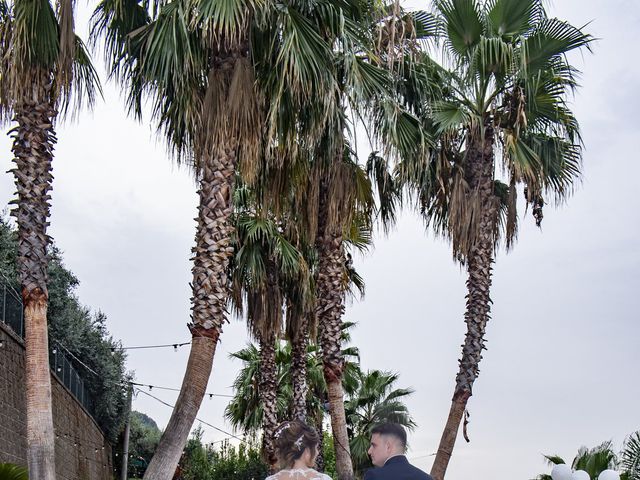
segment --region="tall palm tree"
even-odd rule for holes
[[[233,250],[230,244],[233,227],[231,220],[234,173],[239,167],[246,179],[251,179],[266,151],[268,160],[278,156],[277,139],[301,124],[293,118],[312,100],[323,105],[323,112],[335,110],[334,99],[326,93],[335,90],[331,46],[320,33],[330,32],[332,38],[346,34],[343,24],[334,20],[348,13],[349,5],[333,1],[313,6],[282,2],[223,0],[173,0],[156,4],[103,0],[96,11],[94,32],[103,34],[112,71],[129,89],[129,107],[139,117],[144,96],[150,96],[155,120],[179,159],[186,160],[192,165],[199,182],[199,211],[194,254],[191,334],[193,338],[191,352],[179,398],[145,478],[170,478],[177,464],[209,379],[216,344],[225,321],[228,293],[227,269]]]
[[[581,140],[577,121],[566,102],[567,95],[576,88],[576,69],[568,62],[567,53],[589,47],[592,37],[566,22],[547,17],[542,0],[434,0],[434,22],[442,50],[443,66],[425,58],[442,83],[442,88],[416,104],[432,143],[431,155],[404,158],[399,170],[401,176],[414,194],[429,225],[452,241],[454,258],[462,262],[468,274],[465,320],[467,328],[451,407],[431,473],[436,480],[443,479],[453,449],[459,425],[478,374],[485,342],[485,329],[490,316],[490,293],[494,254],[502,234],[508,249],[513,245],[517,231],[516,204],[519,184],[524,184],[524,200],[532,206],[536,222],[540,224],[545,198],[564,199],[571,191],[580,173]],[[499,172],[504,172],[505,184],[499,181]]]
[[[318,258],[317,287],[315,313],[318,321],[318,343],[321,350],[324,376],[327,387],[327,392],[336,456],[336,469],[340,480],[348,480],[353,477],[353,468],[349,446],[342,380],[344,365],[341,349],[341,329],[347,283],[346,256],[343,245],[344,228],[351,223],[345,223],[345,219],[352,218],[355,209],[362,209],[363,218],[369,218],[372,204],[371,188],[364,172],[360,167],[349,162],[339,162],[332,166],[333,173],[326,173],[320,177],[318,208],[318,234],[315,242]],[[357,192],[365,193],[363,197],[357,198]]]
[[[385,229],[393,220],[393,213],[395,189],[377,188],[380,199],[378,212],[374,205],[372,181],[377,177],[367,175],[367,170],[358,165],[350,148],[351,126],[347,118],[348,111],[366,125],[370,142],[379,144],[387,154],[397,154],[404,149],[414,151],[422,149],[422,140],[407,134],[407,130],[420,133],[417,120],[403,105],[402,78],[413,71],[413,57],[420,48],[422,40],[431,35],[428,23],[431,19],[422,12],[406,13],[399,6],[398,2],[386,2],[362,13],[365,39],[359,43],[359,48],[345,53],[340,58],[341,83],[338,95],[346,111],[331,123],[317,156],[320,166],[317,182],[317,214],[316,249],[318,257],[316,314],[318,325],[318,341],[322,354],[336,455],[336,469],[340,480],[350,480],[354,475],[348,436],[341,377],[343,364],[340,354],[340,326],[344,308],[345,290],[350,261],[343,248],[343,238],[357,224],[369,237],[376,215],[381,220]]]
[[[73,114],[85,103],[92,104],[96,93],[100,88],[98,79],[82,42],[74,31],[73,2],[65,0],[54,6],[47,0],[15,0],[10,3],[0,1],[0,121],[12,120],[17,124],[11,131],[15,167],[13,170],[18,197],[11,215],[16,216],[18,231],[18,268],[24,307],[26,359],[27,457],[29,474],[32,478],[55,479],[54,437],[52,416],[50,376],[48,358],[47,309],[48,303],[47,275],[49,238],[47,234],[50,212],[50,194],[53,178],[51,173],[54,147],[56,142],[55,125],[60,111]]]
[[[375,370],[371,371],[358,371],[357,376],[357,389],[349,395],[345,405],[348,420],[351,452],[353,457],[356,471],[361,473],[365,468],[372,467],[367,453],[371,436],[371,431],[376,425],[386,422],[392,422],[400,424],[412,430],[415,424],[404,402],[405,398],[413,393],[413,389],[394,388],[400,375],[382,371]]]
[[[246,310],[249,331],[260,345],[260,361],[258,390],[262,405],[263,454],[269,465],[275,465],[276,461],[275,453],[274,434],[278,421],[276,400],[277,392],[276,341],[282,334],[284,298],[283,288],[287,284],[295,284],[301,292],[308,291],[310,272],[304,258],[287,236],[295,230],[288,228],[284,220],[277,222],[276,218],[250,200],[250,195],[245,188],[240,190],[248,193],[236,196],[243,201],[237,202],[235,219],[236,231],[234,246],[236,252],[230,266],[232,289],[231,300],[239,314]]]

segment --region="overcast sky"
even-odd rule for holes
[[[498,256],[494,274],[492,319],[487,328],[488,345],[469,405],[471,444],[458,439],[447,478],[529,479],[546,470],[542,453],[573,457],[579,447],[612,439],[618,448],[626,435],[640,428],[638,365],[640,361],[640,277],[638,164],[640,68],[635,55],[640,28],[640,1],[557,0],[549,6],[550,14],[587,27],[587,31],[600,38],[593,53],[573,59],[583,72],[582,86],[572,105],[582,125],[585,143],[584,182],[565,206],[546,209],[542,230],[535,227],[532,217],[520,211],[521,229],[515,251]],[[77,292],[83,304],[107,313],[109,331],[126,346],[188,342],[190,253],[195,230],[196,188],[188,172],[172,164],[149,123],[138,124],[126,117],[119,89],[109,83],[93,113],[82,114],[77,122],[58,127],[50,233],[64,253],[66,264],[82,281]],[[408,211],[388,238],[378,235],[372,254],[356,258],[356,266],[367,282],[366,298],[348,306],[344,320],[357,322],[352,341],[360,348],[363,368],[388,370],[400,373],[398,386],[416,389],[408,403],[419,427],[409,436],[414,464],[429,471],[447,414],[465,330],[463,321],[465,275],[452,260],[449,245],[427,234],[419,217]],[[140,383],[179,388],[186,363],[188,346],[175,353],[173,349],[128,351],[128,365]],[[228,355],[247,342],[246,327],[234,320],[223,331],[208,391],[226,395],[241,364],[228,359]],[[133,407],[148,414],[164,428],[171,410],[144,395],[138,395]],[[229,431],[222,417],[225,398],[204,399],[199,418]],[[14,186],[10,173],[0,175],[0,209],[13,198]],[[0,138],[0,171],[12,169],[9,138]],[[151,393],[173,404],[178,393],[155,390]],[[222,439],[224,435],[205,426],[206,441]],[[86,18],[87,7],[82,1],[79,24]]]

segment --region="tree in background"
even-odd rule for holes
[[[460,424],[477,377],[485,343],[485,332],[490,316],[492,272],[497,247],[502,237],[508,249],[514,244],[517,232],[516,206],[519,186],[524,184],[524,200],[530,205],[537,224],[541,223],[543,206],[550,198],[559,202],[567,198],[579,178],[582,154],[578,122],[567,103],[568,96],[577,88],[577,71],[566,56],[570,52],[588,49],[593,38],[570,24],[547,16],[542,0],[434,0],[433,31],[441,47],[443,62],[441,66],[425,58],[440,79],[440,87],[415,103],[431,144],[429,155],[403,158],[399,170],[429,225],[452,242],[453,256],[465,266],[467,274],[466,308],[464,318],[467,329],[449,413],[431,472],[435,480],[443,480],[455,443]],[[498,180],[503,173],[506,183]]]
[[[363,473],[365,469],[373,466],[367,453],[370,444],[371,430],[380,423],[391,422],[400,424],[412,431],[416,424],[410,415],[404,399],[413,393],[413,389],[399,388],[394,387],[400,375],[376,370],[366,371],[358,370],[356,377],[357,382],[355,390],[349,394],[345,403],[351,450],[355,471],[359,474]]]
[[[229,266],[231,286],[231,302],[240,317],[245,312],[250,335],[258,342],[260,354],[258,389],[262,411],[263,454],[270,465],[276,465],[274,432],[278,424],[276,347],[277,339],[282,335],[286,286],[294,284],[301,291],[309,291],[310,269],[301,252],[295,247],[299,242],[296,236],[296,229],[287,223],[286,217],[276,217],[273,213],[257,204],[249,189],[236,185],[234,222],[236,234],[233,241],[234,253]]]
[[[577,454],[572,461],[570,465],[573,470],[581,470],[587,472],[592,480],[597,480],[599,475],[606,470],[616,470],[620,472],[621,480],[636,480],[640,479],[640,431],[636,431],[629,436],[625,441],[621,452],[617,455],[610,440],[590,449],[584,446],[579,449]],[[562,457],[555,455],[544,455],[545,459],[551,467],[561,464],[568,464]],[[539,474],[535,480],[551,480],[552,478],[550,474]]]
[[[161,432],[154,420],[142,412],[132,411],[130,419],[129,453],[130,459],[128,466],[130,472],[134,472],[136,477],[141,477],[153,455],[159,442],[161,436]],[[114,467],[120,472],[122,461],[120,453],[123,449],[123,439],[121,438],[114,448]],[[129,478],[134,476],[130,473]]]
[[[620,457],[620,464],[625,476],[625,480],[640,480],[640,430],[631,434],[625,441]]]
[[[363,372],[358,363],[357,349],[347,348],[341,354],[347,360],[343,377],[343,387],[346,394],[345,407],[347,424],[356,473],[360,473],[370,466],[367,455],[371,429],[379,423],[397,422],[412,430],[415,425],[404,402],[404,398],[413,393],[412,389],[395,388],[399,375],[375,370]],[[255,435],[262,424],[263,407],[259,395],[258,373],[261,359],[257,348],[250,343],[246,348],[230,356],[242,360],[243,365],[234,383],[234,397],[225,410],[225,415],[234,428],[242,430],[246,435]],[[307,382],[309,386],[307,401],[307,419],[319,418],[323,424],[327,413],[327,393],[322,370],[323,366],[316,347],[313,343],[307,350]],[[291,347],[287,341],[279,341],[276,348],[277,384],[277,404],[278,422],[291,418],[293,409],[291,367]],[[326,474],[335,468],[335,451],[333,447],[333,437],[328,437],[323,433],[323,468]],[[348,332],[343,332],[343,338],[349,339]]]
[[[48,278],[49,304],[47,312],[49,337],[52,346],[72,352],[68,359],[80,374],[94,403],[94,417],[109,440],[115,442],[122,429],[126,407],[126,397],[124,384],[128,379],[125,369],[126,356],[120,348],[120,344],[111,337],[106,327],[106,315],[101,312],[94,312],[81,304],[75,293],[75,289],[79,284],[79,280],[64,264],[61,251],[53,245],[49,248]],[[0,279],[14,288],[18,286],[16,257],[18,252],[17,243],[17,233],[4,218],[0,217]],[[76,360],[81,358],[82,364]]]
[[[180,393],[157,452],[146,473],[146,477],[166,479],[176,467],[207,386],[217,343],[225,322],[228,297],[227,267],[233,253],[232,193],[238,169],[248,179],[255,173],[267,150],[269,161],[280,162],[283,151],[278,134],[290,135],[284,149],[292,146],[291,138],[297,135],[302,122],[295,118],[309,102],[321,103],[318,122],[312,124],[319,130],[330,112],[336,110],[333,40],[353,33],[344,20],[359,6],[355,3],[331,1],[322,4],[250,1],[173,0],[162,4],[102,0],[96,9],[94,32],[104,34],[109,68],[126,87],[129,106],[139,116],[144,102],[148,99],[158,126],[176,157],[192,166],[199,185],[199,204],[193,260],[191,351]]]
[[[32,478],[51,480],[55,479],[55,439],[53,427],[48,352],[47,309],[49,293],[48,288],[48,258],[50,239],[47,233],[53,177],[51,173],[54,148],[57,141],[54,126],[61,110],[63,115],[69,111],[73,115],[83,103],[92,104],[96,93],[100,88],[98,80],[82,41],[74,32],[74,1],[64,0],[54,3],[47,0],[1,0],[0,8],[0,122],[14,121],[17,125],[10,130],[15,167],[12,171],[14,175],[17,195],[11,215],[16,217],[18,241],[17,269],[24,310],[25,332],[25,358],[27,460],[29,473]]]
[[[269,470],[267,465],[263,460],[260,453],[260,448],[252,443],[241,442],[237,447],[229,444],[227,440],[223,441],[218,450],[213,446],[216,444],[202,444],[203,430],[198,426],[194,431],[185,448],[185,452],[180,461],[180,478],[186,480],[258,480],[266,478]]]

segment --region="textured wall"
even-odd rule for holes
[[[111,446],[104,438],[100,429],[71,393],[59,382],[56,376],[51,374],[54,429],[56,433],[56,479],[73,480],[105,480],[112,479]],[[0,463],[5,462],[26,465],[26,411],[24,381],[24,346],[22,341],[0,321],[0,418]]]

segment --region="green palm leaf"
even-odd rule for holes
[[[438,10],[443,22],[442,28],[446,30],[446,43],[452,51],[464,57],[468,56],[474,47],[480,40],[484,29],[478,9],[477,1],[471,0],[435,0],[434,4]]]
[[[557,56],[565,54],[574,49],[579,49],[584,47],[590,50],[590,45],[594,40],[592,36],[583,32],[582,29],[575,27],[566,22],[555,19],[546,19],[540,23],[530,35],[524,40],[522,48],[522,68],[529,75],[534,75],[549,65],[552,60]]]
[[[627,480],[640,480],[640,431],[636,431],[628,437],[625,441],[622,452],[620,456],[620,465],[627,476]]]
[[[493,34],[497,35],[507,41],[511,41],[515,37],[522,35],[529,31],[539,20],[543,12],[541,0],[493,0],[489,5],[487,16],[488,22]]]
[[[0,463],[0,480],[28,480],[28,472],[26,467],[24,467],[8,463]]]

